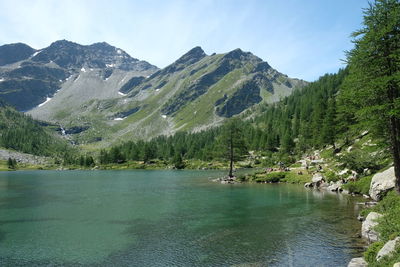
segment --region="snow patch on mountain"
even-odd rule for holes
[[[48,97],[45,99],[47,100],[42,103],[37,106],[40,107],[44,105],[49,102],[52,98]]]

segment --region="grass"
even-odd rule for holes
[[[371,176],[366,176],[359,179],[355,181],[351,181],[346,184],[343,185],[342,188],[349,191],[350,193],[363,194],[368,195],[372,178],[372,174]]]
[[[246,175],[245,177],[241,177],[242,182],[243,181],[261,183],[273,183],[282,182],[296,184],[303,184],[311,181],[312,176],[310,175],[312,174],[302,173],[304,174],[299,174],[295,171],[283,172],[277,172],[267,173],[263,172],[257,172],[253,174]]]

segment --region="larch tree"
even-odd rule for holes
[[[349,67],[349,75],[346,79],[344,89],[339,93],[342,103],[351,104],[350,110],[356,111],[355,116],[358,121],[362,123],[376,135],[387,139],[392,152],[396,179],[396,189],[400,193],[400,0],[375,0],[364,11],[363,27],[352,34],[353,40],[355,47],[351,51],[347,52],[347,60]]]
[[[233,166],[234,162],[242,158],[247,152],[247,147],[245,142],[243,133],[241,128],[239,119],[235,118],[231,118],[224,126],[219,142],[220,151],[219,151],[223,158],[229,160],[229,172],[228,176],[231,178],[234,177],[233,172]]]

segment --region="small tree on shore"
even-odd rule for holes
[[[9,169],[14,169],[16,168],[17,164],[16,160],[9,157],[7,163]]]
[[[223,127],[222,134],[219,139],[218,146],[220,147],[219,152],[223,158],[229,161],[229,171],[228,175],[230,178],[234,177],[233,172],[233,166],[234,162],[241,159],[247,152],[247,147],[244,138],[242,130],[240,126],[240,120],[236,118],[231,118]]]

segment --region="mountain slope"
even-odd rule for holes
[[[51,99],[57,92],[62,90],[70,79],[75,79],[79,76],[81,72],[92,71],[96,72],[98,81],[106,80],[112,76],[114,72],[126,74],[129,78],[135,75],[147,75],[152,73],[158,69],[149,63],[130,57],[127,53],[122,50],[105,43],[97,43],[87,46],[78,44],[64,40],[53,42],[49,47],[39,50],[35,50],[24,44],[19,44],[5,45],[0,47],[0,98],[1,98],[21,111],[27,111]],[[99,93],[100,89],[94,92],[93,99]],[[82,91],[86,91],[82,85]],[[83,103],[76,100],[78,104]]]
[[[85,143],[103,140],[105,144],[122,139],[147,139],[162,134],[168,135],[180,130],[195,131],[217,125],[227,118],[236,115],[260,103],[268,103],[275,102],[288,95],[294,90],[302,87],[307,83],[301,80],[290,78],[280,73],[259,58],[250,53],[237,49],[228,53],[208,55],[199,47],[195,47],[170,65],[149,75],[133,75],[129,77],[120,69],[114,70],[111,76],[100,81],[96,78],[99,74],[94,71],[82,70],[69,79],[51,101],[30,111],[35,118],[61,124],[65,127],[80,127],[85,130],[78,133],[73,137],[80,143]]]
[[[67,142],[63,140],[53,132],[51,132],[44,127],[38,122],[26,115],[17,111],[0,100],[0,147],[11,149],[22,152],[36,155],[49,156],[63,152],[67,146]]]

